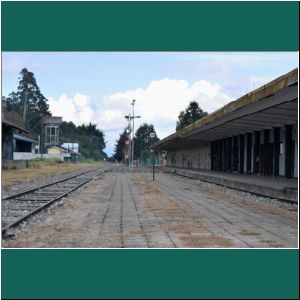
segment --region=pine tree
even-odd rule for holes
[[[117,141],[116,139],[116,142],[113,157],[116,160],[120,162],[121,161],[122,161],[124,155],[124,151],[125,143],[128,138],[128,136],[125,130],[120,134],[120,135]]]
[[[24,122],[27,129],[38,136],[41,132],[41,121],[43,116],[47,115],[51,115],[49,108],[48,101],[45,97],[41,92],[37,84],[34,74],[25,68],[23,68],[20,73],[19,81],[19,85],[16,92],[12,92],[7,98],[8,104],[8,108],[16,111],[20,113],[23,117]]]

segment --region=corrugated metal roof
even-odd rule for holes
[[[21,140],[24,141],[38,144],[38,142],[32,139],[16,134],[13,134],[13,138],[17,140]]]
[[[28,133],[29,131],[26,129],[15,123],[5,119],[2,119],[2,123],[6,125],[11,126],[21,131]]]

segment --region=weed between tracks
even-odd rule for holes
[[[228,247],[232,246],[232,242],[227,238],[218,236],[185,236],[181,238],[184,242],[185,242],[186,246],[191,247]]]
[[[259,233],[250,231],[244,230],[240,232],[241,235],[248,236],[257,236],[261,234]]]

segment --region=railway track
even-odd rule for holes
[[[31,216],[39,212],[60,199],[66,196],[70,193],[107,171],[108,167],[103,167],[82,172],[78,174],[74,175],[43,185],[6,197],[2,198],[2,234],[6,233],[8,229],[16,226]]]

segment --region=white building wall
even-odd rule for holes
[[[168,151],[167,158],[167,166],[185,167],[201,169],[210,169],[210,146],[209,142],[205,142],[207,143],[201,143],[197,146],[196,146],[189,148],[176,150],[176,151],[172,150]],[[173,159],[173,164],[172,161],[172,157]],[[183,157],[185,158],[183,161]]]
[[[54,158],[59,159],[63,161],[65,157],[70,157],[70,155],[69,153],[61,154],[43,154],[41,157],[41,154],[32,153],[28,152],[14,152],[13,155],[13,160],[31,160],[43,158]]]

